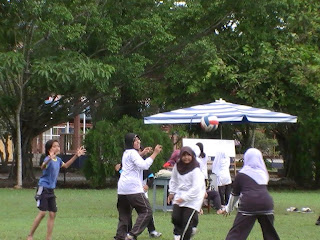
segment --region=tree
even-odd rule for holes
[[[6,1],[1,3],[2,10],[1,15],[1,33],[0,71],[0,83],[2,95],[0,97],[0,112],[12,130],[11,134],[15,142],[15,148],[17,159],[18,172],[17,177],[17,186],[22,187],[22,162],[25,168],[24,176],[32,178],[32,174],[30,166],[31,162],[27,157],[32,138],[53,126],[65,121],[69,118],[78,114],[89,105],[90,100],[84,96],[96,96],[89,99],[93,101],[100,96],[95,92],[105,92],[108,85],[108,80],[114,68],[110,65],[102,61],[98,61],[85,55],[85,53],[74,47],[74,43],[81,44],[85,43],[88,39],[82,39],[87,25],[87,21],[90,17],[90,5],[80,8],[70,2],[67,7],[63,1],[47,1],[43,2],[35,1]],[[48,105],[43,101],[52,95],[54,100],[59,95],[59,101],[53,101]]]
[[[159,105],[160,111],[166,111],[194,104],[208,102],[221,97],[228,101],[290,113],[298,116],[299,123],[287,125],[281,124],[274,124],[271,130],[276,134],[285,162],[286,175],[299,181],[309,183],[315,179],[319,184],[319,157],[313,146],[319,146],[316,134],[307,134],[307,129],[318,131],[319,87],[319,19],[319,1],[265,1],[258,2],[249,0],[225,5],[229,1],[213,2],[197,1],[187,2],[189,16],[181,14],[178,18],[194,32],[188,36],[195,41],[184,43],[167,63],[161,83],[156,87],[161,90],[160,98],[154,99]],[[218,23],[209,25],[210,21]],[[208,28],[210,31],[201,31]],[[222,11],[221,6],[226,7]]]

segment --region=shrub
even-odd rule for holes
[[[125,116],[117,123],[109,121],[101,121],[96,124],[94,128],[87,133],[85,141],[86,148],[89,155],[84,167],[84,172],[85,176],[90,182],[93,187],[101,187],[106,185],[106,178],[109,178],[115,175],[114,167],[117,163],[121,163],[121,160],[124,148],[124,137],[129,131],[137,134],[140,136],[142,145],[155,147],[156,144],[161,144],[163,147],[163,151],[158,156],[151,168],[152,172],[157,172],[162,166],[165,161],[169,158],[173,148],[171,141],[167,133],[161,130],[160,125],[145,125],[142,120],[138,120],[131,117]]]

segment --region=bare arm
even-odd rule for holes
[[[85,154],[86,153],[86,149],[82,146],[81,147],[77,149],[77,153],[68,161],[62,165],[63,168],[67,168],[79,157]]]

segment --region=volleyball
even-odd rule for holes
[[[202,129],[206,132],[208,132],[213,131],[217,129],[219,124],[218,118],[215,116],[210,115],[206,115],[201,118],[201,120],[200,124]]]

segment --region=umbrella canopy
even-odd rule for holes
[[[144,124],[167,124],[200,123],[201,117],[209,114],[217,117],[219,122],[238,123],[297,123],[297,117],[287,114],[278,112],[274,112],[269,110],[242,105],[230,103],[221,99],[208,104],[198,105],[187,108],[180,109],[162,113],[155,114],[144,118]]]

